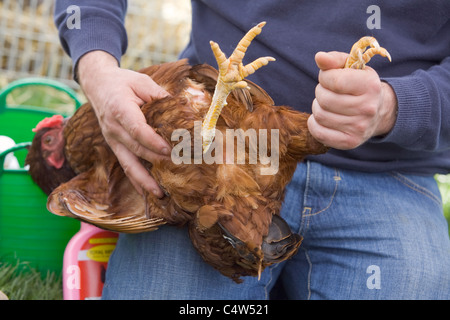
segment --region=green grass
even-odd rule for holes
[[[11,264],[0,262],[0,291],[7,295],[10,300],[63,300],[62,289],[62,277],[51,272],[42,273],[30,267],[27,263],[19,262],[15,264]]]

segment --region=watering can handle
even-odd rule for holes
[[[0,153],[0,178],[3,173],[4,169],[4,162],[6,157],[9,153],[17,151],[22,149],[27,148],[31,145],[31,142],[22,142],[24,143],[19,143],[12,147]]]
[[[75,101],[75,106],[77,110],[82,104],[78,98],[76,92],[66,85],[54,80],[43,78],[24,78],[26,79],[21,79],[13,82],[6,86],[0,93],[0,114],[7,107],[6,103],[6,99],[9,93],[18,88],[26,86],[33,86],[38,85],[51,87],[57,90],[64,92]]]

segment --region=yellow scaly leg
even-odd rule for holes
[[[225,54],[221,50],[218,44],[212,41],[210,42],[211,48],[218,64],[219,72],[219,77],[215,89],[210,108],[202,124],[203,154],[208,150],[215,136],[215,127],[221,111],[226,104],[226,99],[231,91],[238,88],[246,88],[247,84],[244,80],[248,75],[252,74],[257,70],[271,61],[275,61],[274,57],[262,57],[245,66],[241,63],[250,44],[255,37],[260,34],[265,22],[261,22],[250,30],[240,41],[230,57],[226,58]]]

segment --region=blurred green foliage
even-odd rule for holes
[[[442,197],[444,215],[446,218],[449,225],[450,225],[450,174],[448,175],[436,175],[436,180],[438,184]],[[449,236],[450,234],[450,226],[449,228]]]

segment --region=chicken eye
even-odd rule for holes
[[[44,142],[43,140],[44,144],[50,145],[48,144],[51,144],[53,141],[53,136],[49,135],[45,137],[44,138]]]

